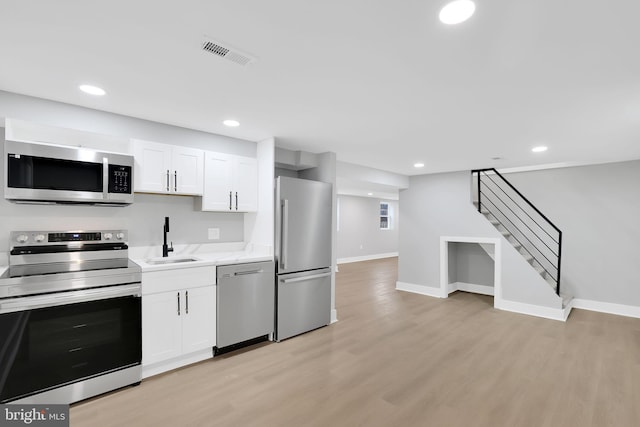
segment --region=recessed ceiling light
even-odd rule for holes
[[[241,124],[238,121],[234,120],[225,120],[224,119],[223,124],[230,127],[237,127]]]
[[[366,194],[369,196],[372,196],[374,194],[370,192]]]
[[[102,96],[106,94],[105,90],[99,87],[91,85],[84,84],[79,86],[79,89],[84,92],[95,96]]]
[[[473,1],[469,0],[456,0],[446,4],[440,11],[439,18],[444,24],[452,25],[461,23],[469,19],[475,13],[475,5]]]
[[[415,168],[421,168],[425,166],[425,164],[420,162],[416,163],[414,165]]]
[[[547,151],[548,147],[544,146],[539,146],[532,148],[532,150],[530,151],[537,153]]]

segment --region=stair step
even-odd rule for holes
[[[545,280],[550,277],[548,273],[545,270],[545,269],[539,266],[533,266],[534,268]]]

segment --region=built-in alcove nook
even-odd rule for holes
[[[492,238],[462,237],[441,237],[440,260],[441,260],[440,281],[442,295],[446,297],[450,293],[457,290],[495,296],[500,296],[501,284],[501,259],[500,240]]]

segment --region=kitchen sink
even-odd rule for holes
[[[190,257],[183,258],[173,257],[167,257],[169,258],[164,258],[150,259],[146,260],[146,264],[157,265],[172,264],[189,262],[200,261],[199,259]]]

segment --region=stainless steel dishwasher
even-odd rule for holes
[[[217,267],[217,340],[215,350],[216,354],[239,347],[257,340],[271,337],[274,331],[275,283],[275,277],[274,262],[257,262],[255,263],[237,264]]]

